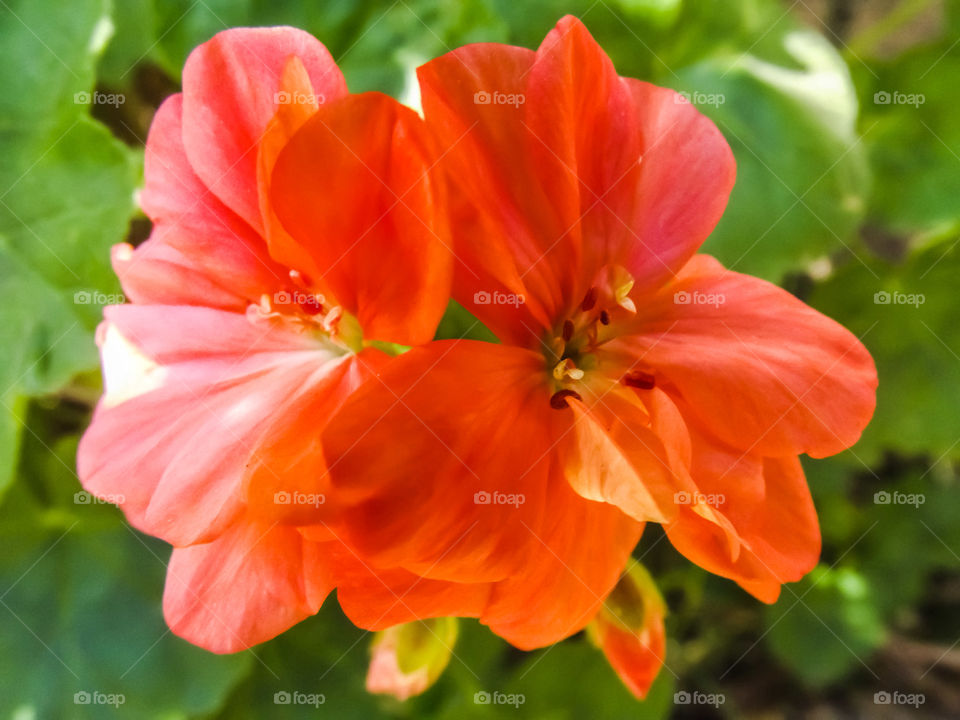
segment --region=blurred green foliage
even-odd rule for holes
[[[960,635],[958,613],[935,611],[956,594],[960,525],[951,516],[957,492],[955,462],[960,454],[960,330],[955,318],[955,279],[960,271],[960,115],[955,107],[960,66],[960,2],[862,3],[852,20],[835,12],[846,3],[820,3],[821,14],[778,0],[526,0],[384,0],[380,2],[269,0],[7,0],[0,7],[0,479],[0,658],[0,718],[241,718],[313,716],[317,707],[275,705],[276,692],[323,693],[322,711],[337,717],[634,718],[736,716],[782,707],[811,707],[829,692],[845,708],[863,707],[875,690],[910,690],[885,674],[885,658],[899,653],[905,636],[934,649],[932,659],[911,675],[920,691],[936,693],[935,657]],[[368,637],[345,621],[332,598],[318,616],[249,653],[221,658],[191,647],[166,631],[159,607],[168,548],[131,530],[114,508],[84,501],[73,470],[75,447],[99,388],[93,333],[105,297],[119,292],[108,262],[111,244],[143,235],[134,200],[142,166],[142,143],[153,109],[176,85],[188,51],[226,26],[292,24],[313,32],[332,50],[354,91],[379,90],[405,98],[415,65],[466,42],[497,41],[535,47],[560,15],[579,14],[624,74],[681,90],[720,126],[736,154],[739,177],[726,214],[704,248],[733,268],[783,284],[860,336],[876,358],[880,379],[878,413],[859,445],[836,459],[805,462],[824,530],[823,564],[768,608],[678,558],[654,527],[637,549],[658,579],[671,607],[668,663],[645,704],[636,703],[593,647],[580,637],[529,655],[511,649],[474,622],[465,622],[450,666],[435,688],[403,705],[364,692]],[[485,332],[453,305],[440,331],[446,337]],[[676,706],[675,690],[726,694],[720,708]],[[77,692],[123,693],[122,707],[75,703]],[[475,704],[479,691],[523,695],[518,707]],[[934,19],[913,28],[910,16]]]

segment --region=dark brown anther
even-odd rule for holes
[[[597,301],[598,291],[596,287],[591,287],[586,294],[581,304],[581,310],[586,312],[592,309],[595,305]]]
[[[655,378],[652,374],[638,370],[630,372],[623,376],[622,381],[626,386],[647,390],[655,388]]]
[[[569,342],[573,335],[574,331],[574,325],[572,321],[566,320],[563,325],[562,332],[562,337],[565,342]]]
[[[558,410],[562,410],[569,407],[567,400],[568,396],[578,400],[582,400],[581,396],[575,391],[568,389],[561,389],[553,394],[550,399],[550,403],[551,407]]]
[[[609,313],[605,310],[602,310],[599,317],[601,324],[605,325],[609,325],[610,321]]]

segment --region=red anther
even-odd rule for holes
[[[652,374],[638,370],[630,372],[623,376],[622,381],[627,386],[648,390],[655,388],[655,378]]]
[[[569,342],[573,335],[574,331],[574,325],[572,321],[566,320],[563,325],[562,332],[562,337],[565,342]]]
[[[586,312],[592,309],[596,303],[598,295],[598,291],[596,287],[591,287],[586,294],[581,304],[581,310]]]
[[[610,321],[609,313],[605,310],[602,310],[599,317],[601,324],[605,325],[609,325]]]
[[[299,301],[298,305],[307,315],[315,315],[323,312],[324,309],[322,304],[318,301],[316,297],[309,295]]]
[[[550,404],[552,408],[559,410],[565,409],[569,407],[569,403],[567,402],[567,398],[571,397],[577,400],[582,400],[581,396],[575,391],[568,389],[561,389],[553,394],[550,399]]]

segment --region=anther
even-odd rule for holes
[[[599,317],[601,324],[605,325],[609,325],[610,321],[609,313],[605,310],[602,310]]]
[[[647,390],[655,388],[655,378],[652,374],[638,370],[630,372],[623,376],[622,381],[626,386]]]
[[[581,396],[575,391],[568,389],[561,389],[553,394],[550,399],[550,403],[551,407],[558,410],[562,410],[568,408],[569,406],[567,399],[571,397],[577,400],[582,400]]]
[[[565,342],[569,342],[573,335],[574,331],[574,326],[573,322],[569,320],[565,320],[563,325],[562,332],[562,337]]]
[[[592,309],[596,303],[598,295],[598,291],[596,287],[591,287],[586,294],[581,304],[581,310],[586,312]]]

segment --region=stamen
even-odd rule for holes
[[[584,375],[584,371],[576,366],[575,362],[570,358],[565,358],[554,367],[553,372],[554,378],[559,381],[563,381],[568,378],[572,380],[578,380],[582,379]]]
[[[595,287],[591,287],[586,294],[581,304],[581,310],[586,312],[592,309],[596,303],[598,295],[598,289]]]
[[[609,314],[606,310],[602,310],[599,317],[601,324],[605,325],[605,326],[610,324],[610,319]]]
[[[569,406],[567,399],[571,397],[577,400],[582,400],[581,396],[575,391],[568,389],[563,389],[556,392],[551,396],[550,401],[551,407],[558,410],[562,410],[568,408]]]
[[[653,375],[647,372],[639,370],[634,370],[623,376],[622,381],[626,386],[647,390],[653,389],[656,383]]]
[[[566,320],[563,325],[562,333],[562,337],[565,342],[569,342],[573,335],[574,331],[574,325],[572,321]]]

